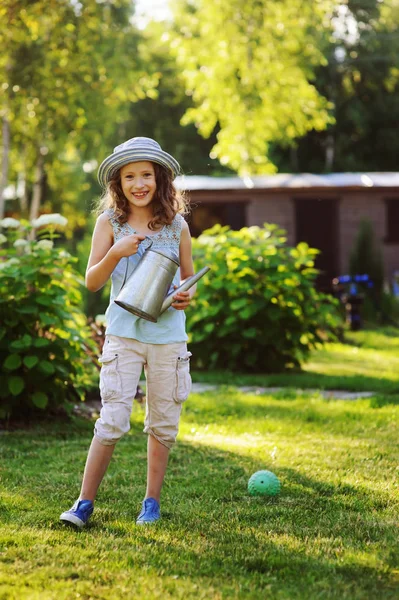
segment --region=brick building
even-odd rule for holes
[[[369,219],[373,224],[374,232],[383,252],[386,279],[391,282],[394,272],[399,270],[399,173],[338,173],[326,175],[301,174],[297,175],[283,174],[248,178],[188,176],[177,179],[178,186],[188,191],[192,206],[190,228],[194,237],[217,222],[238,229],[245,226],[260,225],[266,222],[276,223],[287,231],[288,241],[291,245],[303,241],[321,250],[317,265],[324,274],[326,281],[347,272],[350,253],[362,219]]]

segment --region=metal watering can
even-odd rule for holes
[[[189,278],[178,288],[168,293],[177,270],[180,265],[178,257],[171,251],[165,250],[151,249],[152,239],[150,244],[127,280],[128,263],[126,268],[125,277],[115,303],[134,315],[152,322],[157,322],[159,316],[169,308],[173,302],[173,296],[178,293],[189,289],[205,274],[209,271],[211,267],[205,267]]]

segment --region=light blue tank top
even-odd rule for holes
[[[185,314],[183,310],[177,310],[171,307],[161,315],[156,323],[151,322],[133,315],[113,302],[120,291],[125,275],[127,261],[129,261],[128,278],[149,244],[148,239],[140,243],[138,252],[128,258],[124,257],[118,263],[111,275],[111,284],[110,303],[106,312],[106,334],[135,339],[144,343],[161,344],[184,342],[188,339],[185,329]],[[179,257],[180,240],[183,217],[177,213],[171,225],[166,225],[159,231],[149,236],[153,240],[152,248],[173,250]],[[112,208],[105,211],[109,216],[109,220],[114,232],[114,243],[125,236],[137,233],[128,223],[121,225],[114,217]],[[180,269],[178,269],[171,285],[180,285]]]

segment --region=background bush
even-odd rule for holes
[[[111,280],[110,278],[103,288],[96,292],[89,292],[86,287],[81,288],[82,300],[82,307],[85,314],[89,317],[94,318],[96,315],[105,313],[109,303],[111,284]],[[90,231],[86,232],[82,239],[78,242],[72,253],[78,258],[75,267],[80,274],[84,278],[90,253],[92,240],[92,231],[94,228],[94,223]]]
[[[83,281],[73,266],[74,259],[62,249],[52,247],[53,241],[43,240],[37,243],[19,239],[16,247],[9,242],[3,245],[0,254],[0,359],[2,366],[0,378],[0,418],[17,417],[23,418],[44,409],[51,411],[69,406],[71,402],[84,399],[86,391],[95,385],[97,378],[95,363],[97,352],[86,318],[80,308],[82,300],[80,291]],[[14,237],[18,237],[21,232],[13,231]]]
[[[197,271],[206,264],[212,269],[199,283],[192,309],[187,313],[190,348],[193,352],[193,362],[197,368],[219,368],[242,371],[280,371],[300,364],[314,347],[332,337],[342,323],[337,310],[338,302],[331,297],[320,293],[313,286],[318,272],[314,267],[314,260],[318,252],[302,242],[294,248],[286,245],[285,232],[274,225],[265,224],[263,228],[251,227],[236,231],[217,225],[192,242]]]
[[[360,291],[369,299],[375,312],[381,309],[384,280],[384,268],[381,248],[377,242],[371,221],[365,219],[361,221],[350,255],[349,269],[350,275],[361,275],[366,274],[370,277],[372,284],[370,287],[362,287]]]

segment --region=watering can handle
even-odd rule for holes
[[[126,282],[127,278],[128,269],[129,265],[129,257],[126,257],[126,268],[124,277],[120,290],[122,289]],[[145,251],[146,251],[152,246],[153,242],[153,241],[149,236],[145,236],[145,239],[149,241],[149,244]],[[133,269],[132,274],[134,270],[135,269]]]

